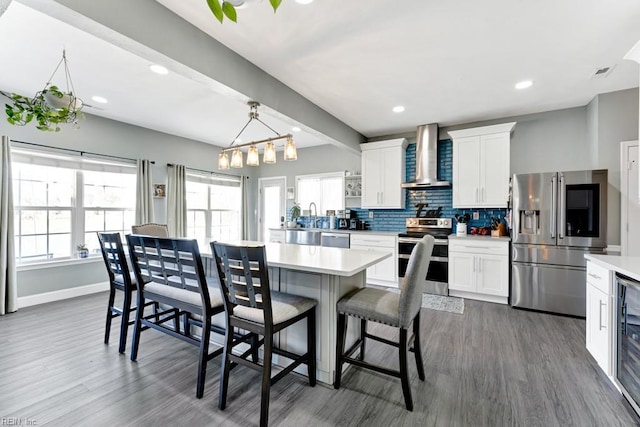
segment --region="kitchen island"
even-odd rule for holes
[[[331,385],[334,379],[336,332],[336,303],[345,294],[355,289],[364,287],[366,280],[366,269],[391,256],[391,253],[340,248],[274,243],[265,244],[271,289],[315,299],[318,303],[316,314],[317,358],[317,380]],[[276,341],[280,347],[301,354],[306,352],[306,323],[300,322],[277,334]],[[203,253],[207,274],[217,276],[211,254]],[[353,321],[347,336],[347,346],[354,342],[357,337]],[[262,243],[247,241],[232,242],[232,243],[250,245]],[[308,370],[305,365],[295,370],[306,375]],[[279,363],[278,357],[274,355],[274,363],[286,366],[287,362]]]

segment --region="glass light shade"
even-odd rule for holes
[[[243,156],[242,152],[238,149],[235,149],[232,155],[230,166],[233,168],[242,168],[243,166]]]
[[[226,152],[221,152],[218,157],[218,169],[221,170],[228,170],[229,168],[229,160],[228,156]]]
[[[276,153],[275,146],[273,142],[268,142],[266,145],[263,157],[263,162],[266,164],[275,164],[276,162]]]
[[[295,144],[295,143],[292,138],[288,138],[285,144],[284,155],[284,160],[289,161],[293,160],[297,160],[297,150]]]
[[[248,151],[247,160],[247,165],[250,166],[259,166],[259,153],[257,147],[251,145]]]

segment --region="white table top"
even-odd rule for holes
[[[603,267],[620,273],[636,280],[640,280],[640,257],[619,256],[613,255],[604,255],[584,254],[585,258]]]
[[[375,251],[304,245],[273,243],[265,243],[266,249],[267,264],[272,267],[278,267],[296,270],[343,276],[351,276],[391,256],[391,251]],[[260,245],[264,243],[252,241],[233,241],[228,243],[248,246],[253,245]],[[212,257],[211,254],[202,253],[202,256]]]

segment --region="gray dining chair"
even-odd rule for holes
[[[425,280],[435,240],[433,236],[427,235],[420,240],[411,253],[405,276],[400,286],[400,293],[382,289],[366,287],[354,291],[346,295],[337,302],[338,316],[334,388],[339,389],[341,384],[342,366],[347,363],[401,379],[402,389],[407,410],[413,411],[413,404],[409,380],[407,362],[409,346],[412,341],[419,378],[424,381],[425,377],[420,345],[420,311],[422,303],[422,284]],[[398,371],[364,361],[365,355],[365,342],[367,338],[398,347],[399,365]],[[399,328],[399,341],[395,342],[366,332],[367,320]],[[360,318],[360,336],[351,348],[345,351],[345,342],[348,316]],[[408,329],[413,325],[413,336],[408,338]],[[360,353],[357,359],[351,356],[359,349]]]

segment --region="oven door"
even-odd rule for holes
[[[444,283],[448,283],[448,239],[436,239],[435,242],[429,267],[425,280],[427,280]],[[420,239],[404,238],[399,238],[398,259],[398,269],[399,277],[403,278],[405,275],[411,252]]]

